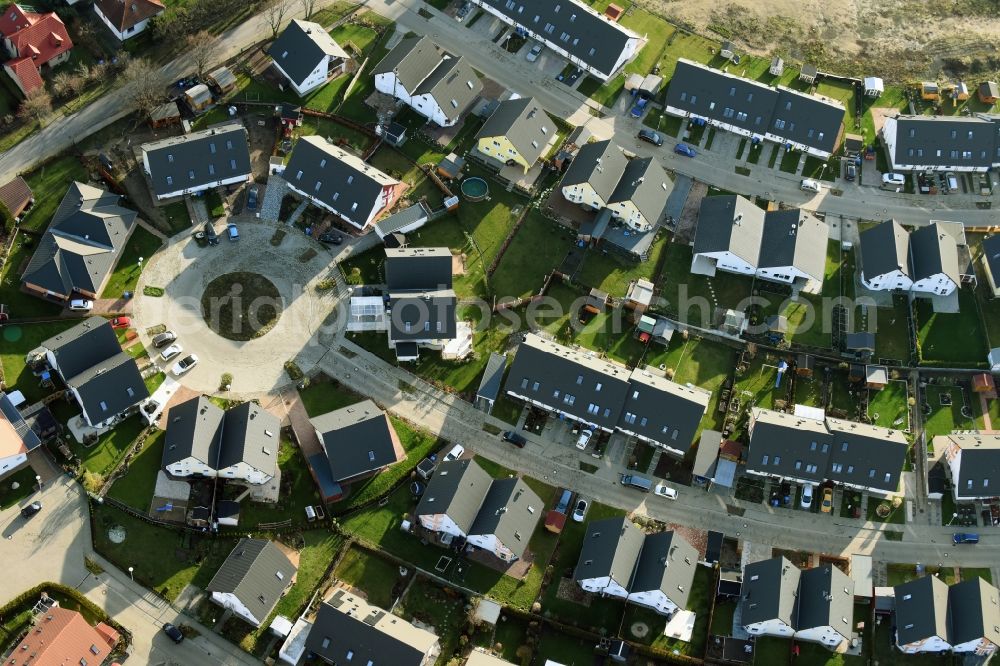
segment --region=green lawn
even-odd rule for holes
[[[164,381],[166,377],[165,373],[161,372],[158,372],[144,379],[144,382],[151,396]]]
[[[137,261],[142,258],[144,267],[149,259],[160,247],[162,243],[160,239],[142,227],[137,226],[133,232],[121,254],[115,269],[108,281],[101,295],[102,298],[120,298],[125,291],[134,291],[137,282],[142,269]]]
[[[965,417],[961,412],[963,404],[963,389],[952,386],[928,385],[924,391],[924,398],[930,409],[930,414],[924,416],[924,430],[928,443],[935,436],[949,433],[955,430],[967,430],[974,429],[975,425],[974,419]],[[949,397],[952,403],[945,406],[941,401],[942,396],[946,396],[946,402]]]
[[[535,651],[535,663],[542,664],[551,663],[565,664],[573,666],[582,666],[601,662],[596,661],[594,642],[572,636],[564,633],[560,633],[550,627],[546,626],[542,632]]]
[[[730,347],[704,339],[691,338],[686,341],[682,339],[671,341],[668,356],[661,361],[667,369],[673,369],[673,381],[683,384],[690,383],[713,392],[695,438],[696,442],[703,428],[722,430],[724,416],[718,412],[721,386],[731,374],[736,361],[735,350]]]
[[[73,454],[81,460],[83,469],[103,476],[110,472],[124,456],[132,444],[145,428],[145,422],[140,415],[135,414],[117,425],[110,431],[101,436],[97,443],[91,446],[86,446],[78,443],[70,437],[67,441]]]
[[[505,253],[491,279],[493,290],[499,299],[526,297],[538,293],[547,275],[560,264],[572,246],[573,240],[569,231],[561,225],[544,217],[533,209],[517,232]]]
[[[63,309],[58,305],[20,291],[21,275],[37,245],[34,239],[20,232],[15,238],[11,253],[7,258],[0,276],[0,302],[6,304],[11,318],[15,320],[24,318],[56,316]]]
[[[5,477],[0,482],[0,510],[10,507],[26,499],[36,491],[35,471],[29,464]],[[16,489],[12,487],[15,484],[19,485]]]
[[[675,138],[678,136],[683,119],[681,117],[670,115],[660,111],[659,109],[654,108],[649,110],[643,119],[644,125]]]
[[[881,427],[904,430],[909,428],[907,396],[908,398],[907,383],[903,380],[891,380],[885,388],[880,391],[869,390],[868,416],[872,418],[875,424]]]
[[[142,451],[131,460],[126,474],[115,481],[108,494],[112,497],[140,511],[148,511],[152,501],[157,474],[161,467],[165,434],[164,431],[157,431],[146,439]]]
[[[241,528],[252,530],[264,523],[273,523],[291,519],[294,524],[305,524],[306,518],[304,511],[306,506],[320,503],[316,487],[301,450],[290,442],[283,439],[280,444],[278,459],[278,463],[281,474],[281,488],[278,502],[273,504],[256,502],[245,500],[241,502],[239,523]]]
[[[39,400],[50,392],[39,385],[39,381],[25,365],[25,355],[38,347],[43,341],[64,331],[79,322],[75,320],[66,320],[48,323],[19,325],[13,324],[4,326],[0,331],[0,365],[2,365],[4,381],[9,388],[15,388],[23,392],[29,404]]]
[[[306,388],[299,391],[299,395],[308,415],[314,417],[360,402],[364,397],[352,391],[348,388],[324,375],[311,379],[309,384]]]
[[[950,367],[980,367],[986,365],[987,343],[983,326],[979,318],[974,295],[971,289],[961,288],[959,292],[959,302],[960,312],[956,314],[942,314],[933,312],[930,302],[926,299],[918,299],[916,305],[917,331],[922,362]]]
[[[467,601],[463,594],[458,594],[453,590],[444,588],[424,577],[418,577],[413,583],[395,611],[406,620],[419,622],[429,626],[438,637],[441,647],[441,654],[436,662],[442,665],[447,664],[452,654],[460,645],[460,638],[466,625],[466,614],[464,608]]]
[[[950,585],[958,581],[955,575],[954,568],[949,566],[944,567],[930,566],[924,566],[924,573],[917,574],[916,566],[912,564],[894,563],[887,564],[888,586],[896,586],[923,576],[924,575],[936,575],[944,582]]]
[[[685,642],[663,636],[663,629],[666,625],[666,618],[652,610],[636,605],[629,605],[624,615],[622,623],[622,635],[630,639],[673,653],[677,653],[699,658],[704,655],[708,629],[709,616],[713,595],[713,586],[714,572],[710,569],[700,566],[696,569],[688,601],[687,609],[697,613],[691,641]],[[629,629],[635,622],[644,622],[651,629],[645,638],[636,637],[630,634]]]
[[[991,569],[986,567],[982,568],[976,568],[962,567],[960,570],[960,574],[961,580],[968,580],[976,578],[982,578],[988,583],[992,584],[992,573]]]
[[[666,300],[667,304],[661,308],[681,321],[704,327],[711,327],[716,306],[723,309],[738,307],[751,294],[752,279],[719,270],[713,278],[690,273],[692,246],[670,242],[667,247],[659,286],[661,298]]]
[[[192,224],[190,214],[184,201],[178,201],[164,206],[158,209],[168,228],[168,234],[171,236],[190,229]]]
[[[383,266],[385,259],[385,252],[383,246],[378,246],[370,250],[353,256],[339,264],[344,273],[347,283],[354,285],[375,285],[384,283]]]
[[[905,524],[906,510],[905,503],[899,505],[898,507],[892,508],[892,499],[881,500],[875,497],[869,497],[866,520],[878,523]],[[890,513],[884,518],[880,517],[877,512],[877,507],[882,503],[890,505]]]
[[[907,363],[910,357],[910,342],[908,321],[909,315],[909,308],[904,297],[894,297],[892,308],[868,308],[868,317],[876,316],[876,357],[882,359],[892,359]]]
[[[797,169],[802,153],[798,151],[785,150],[781,158],[779,170],[789,173],[796,173]]]
[[[576,277],[581,284],[599,289],[617,297],[624,297],[631,281],[639,279],[650,280],[654,277],[662,255],[669,244],[667,235],[661,233],[654,241],[648,253],[648,260],[640,262],[621,259],[614,255],[601,253],[595,250],[588,251],[582,267]]]
[[[338,579],[364,593],[372,604],[387,609],[391,607],[394,600],[393,589],[399,578],[399,567],[372,552],[353,545],[343,556],[334,573]]]
[[[31,189],[36,202],[26,215],[20,226],[30,230],[40,231],[46,228],[72,181],[88,182],[88,173],[76,156],[65,156],[50,161],[36,168],[24,177]]]

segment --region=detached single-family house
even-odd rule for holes
[[[424,35],[403,38],[374,69],[376,90],[401,101],[440,127],[448,127],[456,124],[461,116],[479,96],[484,87],[476,74],[463,58],[454,56],[446,52]]]
[[[147,143],[141,146],[144,170],[150,179],[155,197],[159,200],[201,192],[213,188],[247,181],[252,173],[247,130],[238,121],[203,130]]]
[[[408,186],[364,162],[360,157],[328,142],[323,136],[303,136],[297,141],[287,164],[281,171],[290,189],[305,197],[318,206],[333,213],[359,230],[364,230],[392,207]]]
[[[3,51],[7,58],[3,65],[4,69],[24,96],[44,87],[43,74],[50,72],[52,68],[68,60],[73,46],[64,23],[55,12],[37,13],[17,4],[11,4],[5,8],[0,16],[0,35],[3,39]]]
[[[520,478],[494,479],[468,533],[467,543],[492,554],[503,562],[512,562],[522,558],[545,507],[544,503],[532,489]]]
[[[861,269],[861,280],[866,288],[876,291],[901,290],[909,292],[913,282],[911,277],[909,255],[910,241],[908,232],[895,219],[890,219],[860,233]]]
[[[614,217],[622,222],[630,229],[637,232],[647,232],[653,230],[660,220],[667,200],[672,190],[672,183],[656,158],[636,158],[628,161],[617,185],[612,192],[607,204]]]
[[[457,300],[452,283],[452,256],[449,248],[387,248],[384,266],[388,293],[389,323],[388,330],[389,346],[396,350],[398,360],[416,360],[419,347],[438,349],[457,337],[456,305]]]
[[[912,284],[911,292],[918,295],[922,294],[945,295],[951,294],[960,285],[961,279],[959,272],[957,246],[954,236],[948,233],[937,223],[932,223],[926,226],[920,227],[910,233],[910,256]]]
[[[310,655],[321,663],[336,666],[360,665],[385,666],[428,666],[434,663],[441,650],[437,636],[424,628],[420,628],[387,611],[373,605],[340,587],[329,599],[321,603],[314,620],[307,628],[308,632],[301,655]]]
[[[829,232],[827,225],[808,212],[800,209],[769,210],[765,214],[759,254],[756,264],[756,277],[775,282],[794,285],[809,293],[819,293],[823,284],[825,269],[826,251]]]
[[[477,136],[477,148],[479,152],[504,164],[518,164],[526,174],[536,162],[544,156],[553,145],[557,137],[557,129],[553,121],[532,97],[511,99],[501,102],[483,125]]]
[[[585,3],[578,0],[565,0],[550,2],[532,2],[528,0],[471,0],[477,5],[506,24],[515,27],[526,36],[538,41],[576,66],[602,81],[607,81],[635,56],[646,42],[642,37],[596,11]]]
[[[298,95],[302,96],[322,86],[328,81],[345,73],[350,57],[320,24],[304,20],[293,19],[277,39],[272,43],[267,52],[271,57],[274,65]]]
[[[22,640],[14,647],[4,662],[5,666],[42,666],[62,664],[105,664],[121,638],[118,631],[102,622],[92,627],[80,612],[57,606],[51,606],[34,617]]]
[[[744,275],[754,275],[757,269],[764,229],[764,211],[741,195],[706,197],[702,200],[693,248],[691,273],[712,276],[719,270]]]
[[[949,613],[949,586],[936,576],[928,575],[894,587],[895,605],[896,646],[905,654],[946,651],[951,649]]]
[[[948,599],[951,621],[951,635],[949,640],[955,653],[970,653],[977,656],[986,657],[995,653],[1000,643],[1000,590],[980,577],[976,576],[951,585],[948,591]]]
[[[952,482],[954,498],[957,502],[991,499],[998,496],[1000,485],[1000,435],[971,432],[957,432],[934,437],[935,449],[944,451],[943,457]]]
[[[783,556],[748,564],[744,569],[740,600],[740,616],[744,629],[752,636],[766,635],[784,637],[792,637],[796,632],[799,598],[799,587],[801,571]]]
[[[443,536],[448,542],[453,537],[468,538],[492,483],[492,478],[473,460],[463,459],[441,463],[428,483],[425,491],[415,511],[415,516],[423,528]]]
[[[634,570],[644,543],[644,533],[624,516],[588,522],[579,559],[573,575],[574,580],[584,591],[624,599],[628,598]]]
[[[983,116],[950,116],[898,115],[885,119],[881,134],[891,169],[895,171],[936,171],[983,172],[1000,165],[1000,143],[998,139],[1000,124],[995,118]]]
[[[123,42],[143,32],[148,26],[151,19],[165,11],[165,5],[159,0],[94,0],[94,10],[99,19],[109,28],[116,38]]]
[[[850,640],[853,633],[854,581],[840,569],[829,563],[822,566],[802,571],[799,579],[798,604],[795,639],[819,643],[833,649]]]
[[[140,403],[150,396],[133,357],[121,348],[110,322],[102,317],[93,316],[40,344],[47,362],[63,381],[81,408],[84,421],[94,429],[103,429],[113,425],[135,411]]]
[[[293,583],[298,570],[279,547],[269,540],[261,539],[243,538],[237,544],[215,574],[206,589],[211,595],[211,600],[257,628],[270,614],[279,600]]]
[[[666,531],[645,536],[629,587],[628,600],[653,609],[664,615],[672,615],[675,611],[686,608],[691,591],[699,558],[698,551],[674,531]]]
[[[72,182],[20,278],[23,288],[33,295],[62,303],[80,297],[95,299],[100,295],[116,265],[128,240],[136,225],[137,213],[120,205],[121,196],[78,182]]]
[[[770,64],[769,69],[769,73],[773,76],[781,76],[784,71],[784,63],[783,59],[779,56],[774,56]]]
[[[1000,297],[1000,235],[994,235],[988,237],[983,240],[981,246],[983,271],[986,276],[990,291],[994,298]]]
[[[26,422],[8,395],[0,390],[0,479],[21,468],[27,463],[29,453],[41,445],[41,441],[37,435]]]
[[[182,478],[213,477],[242,481],[254,485],[267,483],[276,475],[280,425],[276,417],[252,402],[245,402],[224,411],[204,396],[198,396],[172,407],[168,412],[166,434],[161,467],[173,476]]]
[[[310,419],[328,461],[333,480],[339,483],[355,481],[374,475],[403,459],[406,454],[387,414],[376,406],[370,399],[360,402]]]
[[[628,163],[620,148],[609,140],[585,144],[573,159],[560,184],[562,194],[568,200],[589,209],[598,210],[608,206]]]

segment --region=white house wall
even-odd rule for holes
[[[927,652],[941,652],[949,650],[951,647],[949,643],[939,637],[936,636],[926,639],[905,645],[898,646],[901,651],[906,654],[913,654]]]
[[[295,186],[294,181],[286,178],[287,186],[297,193],[313,202],[317,206],[329,211],[360,230],[364,230],[384,208],[387,200],[387,195],[384,187],[382,193],[376,200],[371,210],[367,211],[356,211],[346,212],[338,210],[327,203],[311,195],[310,193]]]
[[[602,576],[578,581],[579,586],[586,591],[597,594],[602,594],[619,598],[624,599],[628,598],[628,592],[624,587],[609,576]]]
[[[390,72],[377,74],[375,77],[375,85],[377,91],[391,96],[409,105],[411,104],[411,94],[402,84],[397,81],[394,73]]]
[[[696,254],[692,262],[692,267],[699,256],[706,260],[714,260],[716,269],[738,274],[743,275],[753,275],[756,271],[756,267],[747,262],[730,251],[720,251],[722,252],[700,253]]]
[[[628,600],[641,605],[645,606],[665,615],[672,614],[679,607],[673,602],[660,590],[652,590],[654,591],[634,592],[628,595]]]
[[[257,618],[231,593],[212,592],[212,601],[225,608],[231,609],[234,613],[238,615],[255,626],[259,626],[262,620]]]
[[[16,454],[0,458],[0,476],[15,469],[27,462],[27,453],[19,453]]]
[[[777,618],[744,626],[748,633],[754,636],[764,635],[784,637],[791,637],[794,633],[794,629]]]
[[[305,79],[301,84],[294,81],[288,75],[277,60],[272,59],[274,65],[281,73],[290,86],[299,96],[303,96],[311,91],[324,85],[327,81],[330,56],[326,54],[316,67]]]
[[[896,289],[909,290],[912,286],[912,280],[900,270],[875,276],[869,279],[862,274],[862,283],[869,289],[876,291],[887,291]]]
[[[216,471],[209,465],[193,457],[189,457],[185,459],[166,466],[166,470],[175,477],[186,477],[198,474],[207,477],[213,477],[217,476]]]
[[[996,650],[996,645],[985,638],[981,638],[956,645],[952,648],[954,653],[971,653],[983,656],[993,654]]]
[[[598,195],[592,186],[588,183],[582,183],[563,187],[562,192],[564,198],[574,203],[596,209],[601,209],[607,205],[603,198]]]
[[[419,516],[420,524],[426,529],[432,531],[451,535],[455,537],[467,537],[466,533],[458,527],[456,523],[446,514],[433,514],[431,515],[423,515]]]
[[[219,470],[217,474],[220,478],[244,480],[251,484],[259,485],[265,483],[273,478],[273,474],[269,474],[253,467],[244,461]]]
[[[469,535],[467,539],[467,543],[486,551],[490,552],[498,558],[504,561],[513,561],[515,558],[512,551],[505,546],[494,534],[487,534],[485,535]]]
[[[844,636],[829,626],[816,627],[795,632],[795,638],[798,640],[808,641],[822,644],[829,647],[836,647],[846,640]]]
[[[632,229],[639,232],[649,231],[652,227],[652,222],[645,217],[636,207],[632,201],[623,201],[615,204],[610,208],[614,217],[623,222]]]
[[[124,32],[120,32],[117,27],[113,25],[99,9],[99,5],[95,3],[94,7],[95,13],[99,18],[121,42],[136,36],[145,30],[148,26],[150,19],[148,18],[139,22]]]
[[[949,295],[956,289],[956,285],[949,277],[942,273],[941,273],[913,282],[910,290],[914,293],[921,293],[937,295]]]

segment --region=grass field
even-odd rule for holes
[[[103,476],[107,474],[119,463],[135,440],[145,428],[145,422],[140,415],[136,414],[118,424],[110,431],[101,436],[96,444],[87,446],[78,443],[70,437],[68,443],[73,454],[81,459],[82,467],[86,470]]]
[[[152,501],[157,474],[161,467],[165,434],[164,431],[157,431],[145,440],[142,451],[131,460],[126,474],[115,481],[108,494],[112,497],[140,511],[148,511]]]
[[[39,385],[39,381],[25,365],[25,355],[39,346],[43,341],[64,331],[79,322],[71,319],[49,323],[20,325],[13,324],[5,326],[0,330],[0,364],[6,385],[22,391],[29,404],[39,400],[50,392]]]
[[[971,289],[961,288],[959,292],[959,313],[955,314],[934,313],[930,302],[926,299],[918,299],[916,304],[917,332],[922,361],[953,367],[978,367],[986,365],[987,341],[979,318],[974,295]]]
[[[521,226],[505,253],[491,279],[493,290],[499,299],[526,297],[538,293],[544,281],[546,275],[559,265],[572,246],[572,239],[568,231],[557,223],[545,218],[533,209]]]
[[[364,397],[335,381],[322,375],[317,378],[312,379],[307,387],[299,391],[299,395],[308,415],[314,417],[342,408],[361,401]]]
[[[889,381],[887,386],[880,391],[869,391],[868,416],[872,418],[875,424],[882,427],[896,429],[908,429],[909,425],[907,400],[908,394],[906,380]]]
[[[29,464],[21,469],[4,477],[0,483],[0,511],[21,502],[36,492],[35,471]],[[12,487],[15,483],[19,486],[16,489]]]
[[[975,425],[974,419],[962,415],[962,407],[964,403],[964,392],[962,388],[954,386],[928,385],[924,390],[924,398],[930,409],[930,414],[924,417],[924,430],[928,443],[935,436],[949,433],[955,430],[969,430],[974,429]],[[946,403],[950,399],[950,405],[942,403],[942,395]]]
[[[393,589],[399,577],[399,568],[390,562],[358,546],[352,546],[345,554],[333,574],[343,582],[363,592],[371,603],[382,608],[390,608],[394,600]]]
[[[868,308],[868,317],[876,316],[876,358],[892,359],[907,363],[910,357],[910,344],[908,320],[909,316],[909,308],[904,297],[893,299],[893,308]]]
[[[143,227],[137,226],[128,241],[119,258],[118,262],[101,295],[102,298],[120,298],[125,291],[134,291],[137,282],[142,270],[138,262],[142,257],[144,267],[149,259],[161,246],[161,240]]]
[[[660,297],[666,300],[666,305],[659,306],[682,321],[703,327],[711,327],[715,308],[735,308],[741,311],[746,307],[745,299],[751,296],[752,279],[718,270],[714,277],[692,274],[690,270],[692,255],[691,246],[677,243],[668,243],[660,283]]]
[[[659,264],[662,254],[668,246],[669,236],[662,234],[652,242],[646,261],[638,262],[621,259],[615,255],[601,253],[593,249],[589,251],[577,276],[579,282],[589,287],[597,288],[617,297],[624,297],[630,282],[639,279],[652,279]]]

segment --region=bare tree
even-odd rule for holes
[[[218,38],[207,31],[203,30],[187,37],[186,44],[186,54],[194,66],[199,77],[204,76],[206,70],[218,59],[220,42]]]
[[[135,58],[130,61],[121,75],[122,87],[128,98],[142,115],[147,115],[166,100],[167,79],[163,72],[148,61],[140,58]]]
[[[268,0],[263,13],[266,22],[272,31],[272,39],[276,39],[279,34],[286,15],[288,13],[290,6],[289,0]]]
[[[23,117],[39,121],[50,113],[52,109],[52,98],[44,88],[38,88],[29,93],[18,109],[18,113]]]
[[[299,0],[299,4],[303,11],[306,19],[310,19],[315,11],[317,0]]]

